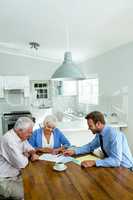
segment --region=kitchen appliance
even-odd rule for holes
[[[13,128],[15,123],[19,117],[27,117],[31,118],[35,123],[35,118],[32,117],[32,115],[30,111],[12,111],[14,112],[3,113],[2,118],[2,124],[3,134],[7,132],[9,129]]]

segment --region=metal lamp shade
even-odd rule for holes
[[[56,71],[52,76],[52,79],[65,80],[81,80],[86,78],[84,76],[77,67],[72,61],[72,57],[71,52],[65,52],[64,57],[64,61],[63,63]]]

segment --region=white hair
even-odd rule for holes
[[[56,116],[52,115],[47,115],[44,120],[43,123],[44,127],[48,126],[47,125],[56,127],[57,121],[57,120]]]
[[[32,121],[33,120],[27,117],[22,117],[18,118],[18,119],[15,124],[14,127],[14,129],[18,129],[25,130],[34,126],[34,122]]]

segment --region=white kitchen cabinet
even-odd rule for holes
[[[2,129],[2,114],[0,114],[0,136],[1,136],[3,132]]]
[[[30,95],[30,88],[29,87],[25,87],[24,90],[24,97],[29,97]]]
[[[0,98],[4,98],[4,88],[3,90],[4,86],[4,80],[2,76],[0,76]]]
[[[2,78],[3,80],[3,89],[2,88],[1,90],[1,95],[2,93],[4,88],[4,90],[23,90],[24,92],[24,97],[29,97],[30,95],[30,86],[29,77],[27,76],[2,76],[1,80]]]
[[[23,89],[27,87],[29,87],[29,77],[25,76],[5,76],[4,79],[4,89],[10,90],[11,89],[15,89],[13,90],[18,89]]]

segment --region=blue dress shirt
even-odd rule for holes
[[[128,145],[127,140],[124,133],[117,130],[116,129],[109,126],[108,127],[106,124],[101,133],[97,133],[95,138],[89,143],[80,147],[76,148],[75,151],[76,154],[83,154],[87,153],[92,152],[97,148],[101,146],[100,145],[99,134],[101,134],[103,139],[103,147],[108,156],[102,160],[96,160],[96,166],[101,167],[99,166],[106,167],[117,167],[121,166],[124,167],[129,168],[133,167],[133,158]]]
[[[54,148],[58,148],[62,146],[62,145],[66,147],[69,147],[70,146],[70,142],[68,140],[58,128],[54,128],[53,130],[54,142]],[[32,136],[28,139],[29,143],[35,148],[40,147],[42,147],[42,138],[43,130],[42,128],[38,128],[40,129],[36,129],[33,133]]]

